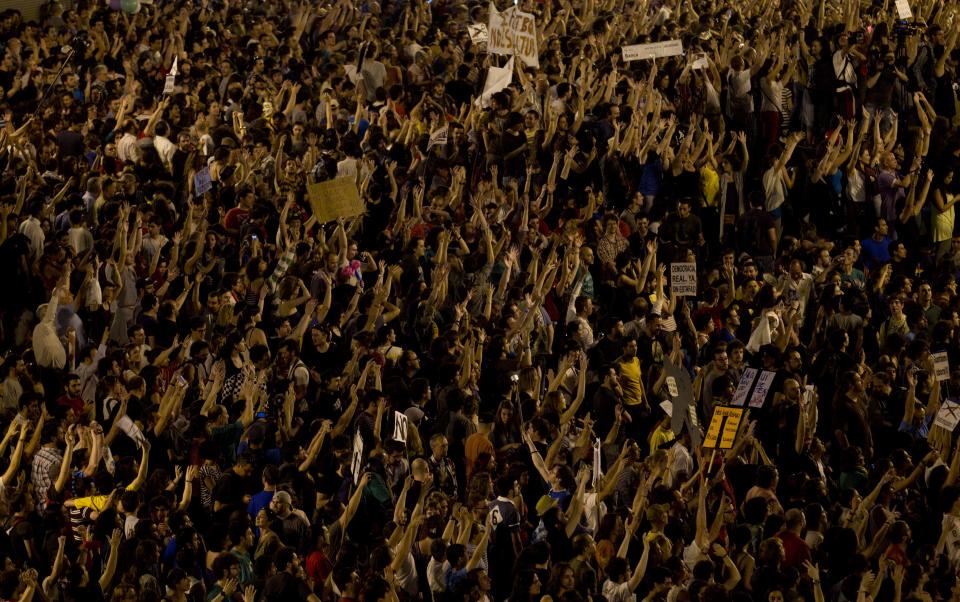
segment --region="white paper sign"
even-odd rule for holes
[[[677,56],[683,53],[682,41],[680,39],[667,41],[633,45],[622,47],[622,57],[624,62],[628,62],[632,61]]]
[[[593,448],[593,468],[592,485],[595,487],[602,475],[601,470],[601,440],[596,437]]]
[[[165,81],[164,87],[162,93],[164,95],[168,95],[173,93],[175,86],[175,75],[171,74],[166,76]]]
[[[490,1],[489,8],[488,43],[487,50],[492,54],[512,55],[519,58],[530,67],[539,68],[535,18],[533,14],[523,12],[516,6],[512,6],[502,13],[498,12],[494,4]]]
[[[353,443],[353,447],[351,461],[351,472],[354,479],[354,483],[358,483],[360,478],[360,472],[364,464],[363,459],[363,440],[358,430],[355,434]]]
[[[471,41],[475,44],[486,44],[488,41],[488,28],[487,24],[480,23],[476,23],[467,26],[467,30],[471,38]]]
[[[489,68],[483,91],[480,97],[475,101],[476,105],[482,108],[487,108],[490,104],[490,100],[493,95],[509,86],[512,82],[514,67],[514,59],[512,56],[503,68],[492,66]]]
[[[741,407],[746,403],[748,394],[758,374],[758,370],[753,368],[746,368],[739,382],[731,403],[734,406]]]
[[[408,418],[404,413],[395,411],[394,416],[394,429],[392,439],[396,441],[402,441],[406,444],[408,429]]]
[[[694,61],[691,65],[691,69],[695,70],[700,69],[704,69],[708,67],[708,62],[706,56],[701,56]]]
[[[943,351],[931,354],[934,360],[935,372],[937,382],[949,381],[950,375],[949,361],[947,352]]]
[[[947,430],[952,432],[960,421],[960,403],[948,400],[943,402],[935,418],[935,424]]]
[[[900,19],[911,19],[913,16],[908,0],[895,0],[895,5]]]
[[[669,393],[671,397],[675,398],[679,396],[679,389],[677,385],[676,379],[672,376],[668,376],[666,380],[666,385],[667,383]]]
[[[428,151],[435,146],[446,146],[448,135],[448,126],[444,125],[430,134],[429,141],[427,149]]]
[[[671,290],[674,295],[679,296],[696,296],[697,292],[697,272],[696,263],[687,262],[671,263]]]
[[[776,377],[776,373],[769,371],[763,371],[758,379],[749,403],[749,407],[754,408],[758,408],[762,407]]]

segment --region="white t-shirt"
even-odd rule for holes
[[[603,584],[602,589],[602,593],[608,602],[636,602],[636,596],[629,588],[629,583],[625,582],[617,584],[608,579]]]
[[[786,194],[786,185],[780,172],[775,165],[764,172],[762,179],[765,196],[765,207],[766,211],[771,212],[780,207],[785,200]]]
[[[955,571],[960,571],[960,518],[949,514],[944,514],[943,518],[942,527],[945,542],[944,549],[951,567]]]

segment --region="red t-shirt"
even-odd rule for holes
[[[785,552],[785,558],[783,564],[783,568],[796,567],[802,566],[803,562],[811,560],[811,554],[809,546],[797,535],[790,531],[782,531],[775,536],[782,541]]]

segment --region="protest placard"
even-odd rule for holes
[[[194,196],[199,197],[212,189],[212,181],[210,172],[208,167],[203,167],[194,174],[193,182],[194,188]]]
[[[364,449],[363,440],[358,430],[355,434],[353,444],[351,462],[351,472],[355,483],[359,482],[361,471],[364,464],[363,459],[363,453]]]
[[[913,14],[910,6],[908,0],[895,0],[895,4],[898,14],[899,18],[904,20],[913,18]]]
[[[759,372],[756,368],[746,368],[739,382],[736,390],[732,399],[731,405],[739,407],[743,406],[746,402],[749,393]]]
[[[396,411],[394,413],[394,430],[392,439],[396,441],[401,441],[406,443],[408,430],[408,418],[404,413]]]
[[[489,6],[488,43],[487,48],[489,53],[515,56],[521,59],[528,66],[538,68],[539,64],[536,31],[536,22],[533,14],[522,12],[517,6],[513,6],[502,12],[498,12],[492,1]]]
[[[344,177],[307,185],[307,194],[312,209],[319,223],[323,224],[341,217],[346,218],[357,216],[363,214],[366,207],[361,199],[354,177]]]
[[[625,46],[621,47],[623,61],[628,62],[632,61],[677,56],[683,54],[682,40],[673,40],[644,44],[640,44]]]
[[[475,23],[467,26],[467,29],[473,44],[486,44],[488,41],[488,25],[481,23]]]
[[[754,408],[761,408],[764,404],[771,388],[776,377],[776,373],[771,371],[763,371],[758,378],[749,402],[749,407]]]
[[[716,406],[703,442],[703,447],[713,449],[731,449],[735,441],[740,422],[742,418],[744,409],[739,408]]]
[[[935,374],[937,383],[949,380],[950,376],[950,372],[948,355],[946,351],[940,351],[942,352],[930,353],[934,360]]]
[[[955,429],[960,419],[960,403],[948,400],[943,402],[935,418],[935,424],[951,432]]]
[[[696,296],[697,292],[697,270],[696,263],[688,262],[676,262],[671,264],[671,290],[674,295],[679,296]]]

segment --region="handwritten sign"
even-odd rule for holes
[[[913,14],[910,6],[908,0],[895,0],[895,5],[900,19],[904,19],[904,20],[913,18]]]
[[[511,7],[502,13],[498,12],[493,2],[489,2],[488,51],[492,54],[512,55],[517,57],[530,67],[539,68],[536,26],[535,18],[533,14],[523,12],[516,6]]]
[[[749,393],[759,372],[756,368],[746,368],[739,382],[731,402],[731,406],[742,407],[746,402]]]
[[[703,442],[703,447],[713,449],[732,449],[744,410],[740,408],[717,406],[714,411]]]
[[[697,270],[696,263],[688,262],[671,263],[671,290],[675,296],[696,296],[697,292]]]
[[[319,223],[323,224],[341,217],[347,218],[361,215],[365,210],[365,206],[361,198],[354,177],[345,177],[307,185],[308,198],[312,209]]]
[[[204,167],[196,172],[193,179],[194,191],[194,196],[199,197],[212,189],[212,181],[210,172],[208,167]]]
[[[758,379],[752,395],[749,402],[749,407],[754,408],[760,408],[763,406],[776,377],[776,373],[769,371],[763,371]]]
[[[952,432],[960,421],[960,404],[954,401],[946,400],[941,406],[935,418],[935,424],[947,430]]]
[[[355,434],[353,444],[351,463],[351,472],[355,483],[359,482],[361,471],[363,467],[363,449],[364,447],[363,440],[358,430]]]
[[[935,374],[937,382],[949,381],[950,375],[949,361],[947,352],[941,351],[942,352],[931,353],[934,360]]]
[[[406,443],[408,430],[408,418],[404,413],[395,411],[394,414],[394,427],[392,439],[396,441],[401,441]]]
[[[628,62],[638,60],[644,60],[675,56],[681,55],[683,52],[682,41],[678,39],[666,41],[626,46],[621,47],[623,61]]]
[[[470,36],[471,40],[474,44],[486,44],[488,41],[488,25],[481,23],[467,25],[467,30]]]

